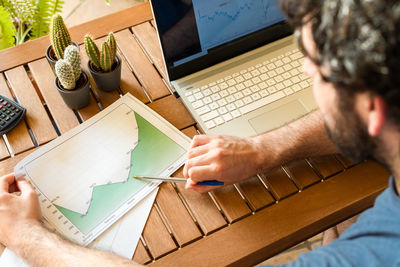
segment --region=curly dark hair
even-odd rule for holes
[[[286,15],[290,24],[294,27],[301,48],[300,28],[307,22],[311,22],[313,35],[317,50],[317,57],[311,59],[319,66],[330,70],[329,76],[323,76],[324,80],[333,83],[338,92],[350,96],[357,92],[369,91],[374,94],[382,96],[388,106],[388,118],[400,128],[400,0],[280,0],[281,8]]]

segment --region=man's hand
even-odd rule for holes
[[[260,149],[254,139],[248,139],[228,136],[206,135],[198,135],[193,138],[188,154],[188,158],[183,171],[184,175],[188,180],[186,188],[195,190],[201,193],[207,192],[216,188],[216,186],[200,186],[195,183],[207,180],[216,180],[224,182],[226,184],[232,184],[238,182],[256,174],[259,170],[259,166],[262,161],[260,153]]]
[[[29,182],[22,178],[17,180],[16,182],[14,174],[8,174],[0,178],[0,242],[6,246],[11,246],[13,239],[18,239],[19,227],[22,227],[27,224],[33,223],[37,223],[41,216],[40,208],[37,196],[33,188]]]

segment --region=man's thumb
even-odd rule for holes
[[[17,181],[17,185],[20,191],[22,196],[27,195],[33,192],[34,192],[34,190],[31,184],[24,178],[19,178]]]

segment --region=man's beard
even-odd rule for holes
[[[357,163],[367,159],[372,159],[382,161],[378,159],[376,140],[368,134],[368,131],[359,116],[354,110],[353,101],[346,100],[340,101],[339,108],[334,117],[334,124],[332,128],[325,122],[325,127],[330,138],[344,156],[354,163]]]

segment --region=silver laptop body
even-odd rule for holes
[[[294,43],[289,27],[285,23],[275,0],[244,1],[186,0],[152,0],[151,3],[166,66],[171,84],[203,131],[208,134],[219,134],[248,137],[269,131],[297,119],[313,110],[317,107],[312,94],[311,81],[301,71],[303,56]],[[261,24],[268,19],[273,20],[266,26]],[[244,27],[253,27],[252,23],[256,23],[256,27],[249,30]],[[172,17],[169,22],[165,17]]]

